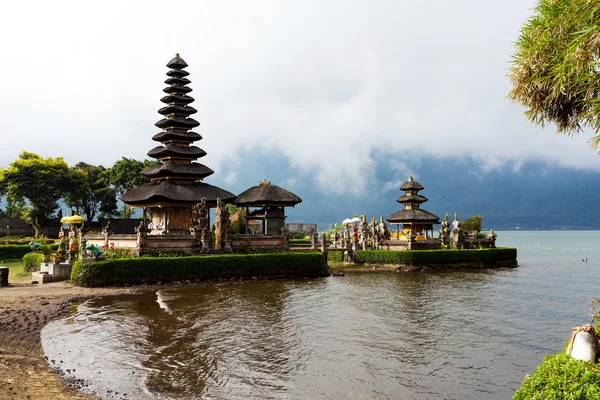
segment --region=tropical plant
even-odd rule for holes
[[[600,138],[600,101],[598,101],[600,90],[600,81],[598,77],[600,66],[600,5],[597,1],[581,0],[540,0],[535,8],[535,13],[523,27],[519,38],[515,46],[516,50],[509,76],[512,86],[509,96],[511,100],[521,103],[526,109],[525,114],[530,121],[543,126],[549,123],[555,123],[559,133],[570,135],[580,132],[586,127],[591,128],[596,134],[589,142],[592,148],[599,150]]]
[[[154,163],[148,160],[141,161],[124,157],[120,160],[116,161],[113,166],[103,171],[99,174],[99,178],[104,182],[106,186],[112,189],[116,194],[120,195],[127,191],[143,185],[147,180],[141,173],[142,169]],[[119,218],[130,218],[134,215],[135,210],[124,203],[118,212]],[[101,210],[103,215],[107,215],[106,211]]]
[[[462,229],[467,232],[471,232],[475,231],[479,234],[481,231],[481,229],[483,217],[479,215],[473,215],[466,220],[461,222]]]
[[[20,154],[18,159],[12,162],[8,167],[0,169],[0,180],[7,197],[13,199],[16,203],[25,204],[25,200],[28,205],[23,215],[25,220],[32,224],[35,230],[35,237],[39,236],[42,229],[53,216],[58,208],[58,200],[74,190],[76,184],[82,180],[82,174],[70,169],[62,157],[54,158],[43,158],[36,154],[24,151]]]
[[[67,206],[76,208],[84,213],[87,221],[92,221],[96,216],[98,212],[107,217],[116,214],[117,210],[116,190],[110,187],[108,181],[101,175],[106,169],[102,165],[98,166],[93,165],[82,162],[78,162],[72,169],[80,172],[80,180],[74,188],[65,198]]]

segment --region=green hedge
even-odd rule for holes
[[[483,249],[461,250],[452,249],[399,251],[387,250],[356,250],[356,262],[368,264],[392,264],[397,265],[401,264],[410,265],[449,264],[481,264],[492,265],[498,262],[505,262],[516,261],[517,251],[515,248],[497,248],[493,249]]]
[[[11,260],[22,259],[26,253],[32,252],[30,247],[27,243],[26,245],[0,245],[0,260]],[[52,251],[56,251],[58,248],[58,244],[49,244],[49,246]]]
[[[23,258],[23,256],[31,251],[30,245],[0,245],[0,260],[15,259],[19,259]]]
[[[600,364],[592,364],[588,362],[576,360],[564,352],[547,356],[531,376],[526,376],[520,387],[513,395],[513,400],[540,399],[600,399]],[[596,332],[600,332],[599,327],[595,326]],[[597,360],[600,355],[600,349],[597,353]]]
[[[27,253],[22,258],[24,266],[24,272],[38,271],[40,266],[42,262],[42,256],[44,256],[40,253]]]
[[[91,261],[93,262],[83,264],[80,260],[74,263],[71,275],[71,281],[81,286],[92,287],[114,285],[165,282],[193,279],[207,280],[214,279],[241,278],[249,278],[253,276],[267,277],[282,276],[304,276],[327,275],[326,261],[321,253],[314,252],[274,253],[264,254],[196,256],[171,258],[148,257]]]

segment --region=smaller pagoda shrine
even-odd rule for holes
[[[400,189],[406,193],[399,197],[396,201],[404,205],[404,208],[388,216],[386,219],[390,224],[396,224],[396,238],[401,241],[413,242],[414,241],[436,241],[436,243],[432,243],[432,247],[439,246],[438,240],[434,238],[433,224],[439,224],[439,217],[431,213],[420,208],[420,205],[428,200],[428,198],[418,193],[425,188],[411,177],[410,175],[407,182],[403,183]],[[402,224],[402,229],[399,228]]]
[[[303,201],[300,197],[280,187],[271,184],[270,181],[264,180],[257,186],[251,187],[236,197],[233,203],[239,207],[246,207],[245,217],[247,222],[247,226],[253,226],[253,221],[261,221],[261,228],[259,234],[276,236],[281,235],[281,231],[285,226],[285,215],[284,208],[294,206]]]
[[[191,81],[186,77],[190,74],[184,70],[188,65],[178,54],[166,64],[169,69],[165,82],[168,86],[163,91],[167,94],[160,100],[166,105],[157,111],[164,117],[154,125],[163,130],[153,136],[152,140],[162,143],[148,152],[148,156],[158,160],[144,169],[141,174],[151,181],[120,196],[122,201],[133,207],[142,208],[149,221],[147,228],[151,235],[190,235],[191,208],[203,200],[208,208],[216,207],[218,198],[227,203],[234,199],[235,195],[221,188],[204,183],[203,179],[214,173],[210,168],[194,161],[208,154],[204,150],[191,144],[202,139],[199,134],[189,130],[201,124],[190,116],[198,111],[189,105],[195,100],[188,94],[193,90],[187,86]]]

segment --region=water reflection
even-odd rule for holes
[[[587,313],[586,299],[582,299],[583,307],[574,308],[569,302],[572,296],[559,288],[577,287],[580,293],[594,292],[600,270],[579,265],[567,270],[558,264],[548,264],[544,261],[506,270],[429,274],[415,273],[369,273],[302,281],[246,282],[199,288],[187,287],[167,289],[136,296],[90,300],[69,320],[54,322],[45,329],[42,336],[45,350],[51,358],[62,357],[64,369],[79,363],[75,376],[90,380],[90,389],[109,399],[108,390],[127,393],[129,398],[200,399],[370,399],[374,398],[453,399],[509,398],[525,374],[530,373],[546,354],[557,351],[568,337],[570,328]],[[556,329],[558,319],[565,332]]]

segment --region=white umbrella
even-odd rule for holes
[[[358,217],[354,217],[351,221],[353,223],[359,222],[362,220]]]
[[[353,221],[351,219],[347,218],[342,222],[342,225],[346,225],[352,223]]]

